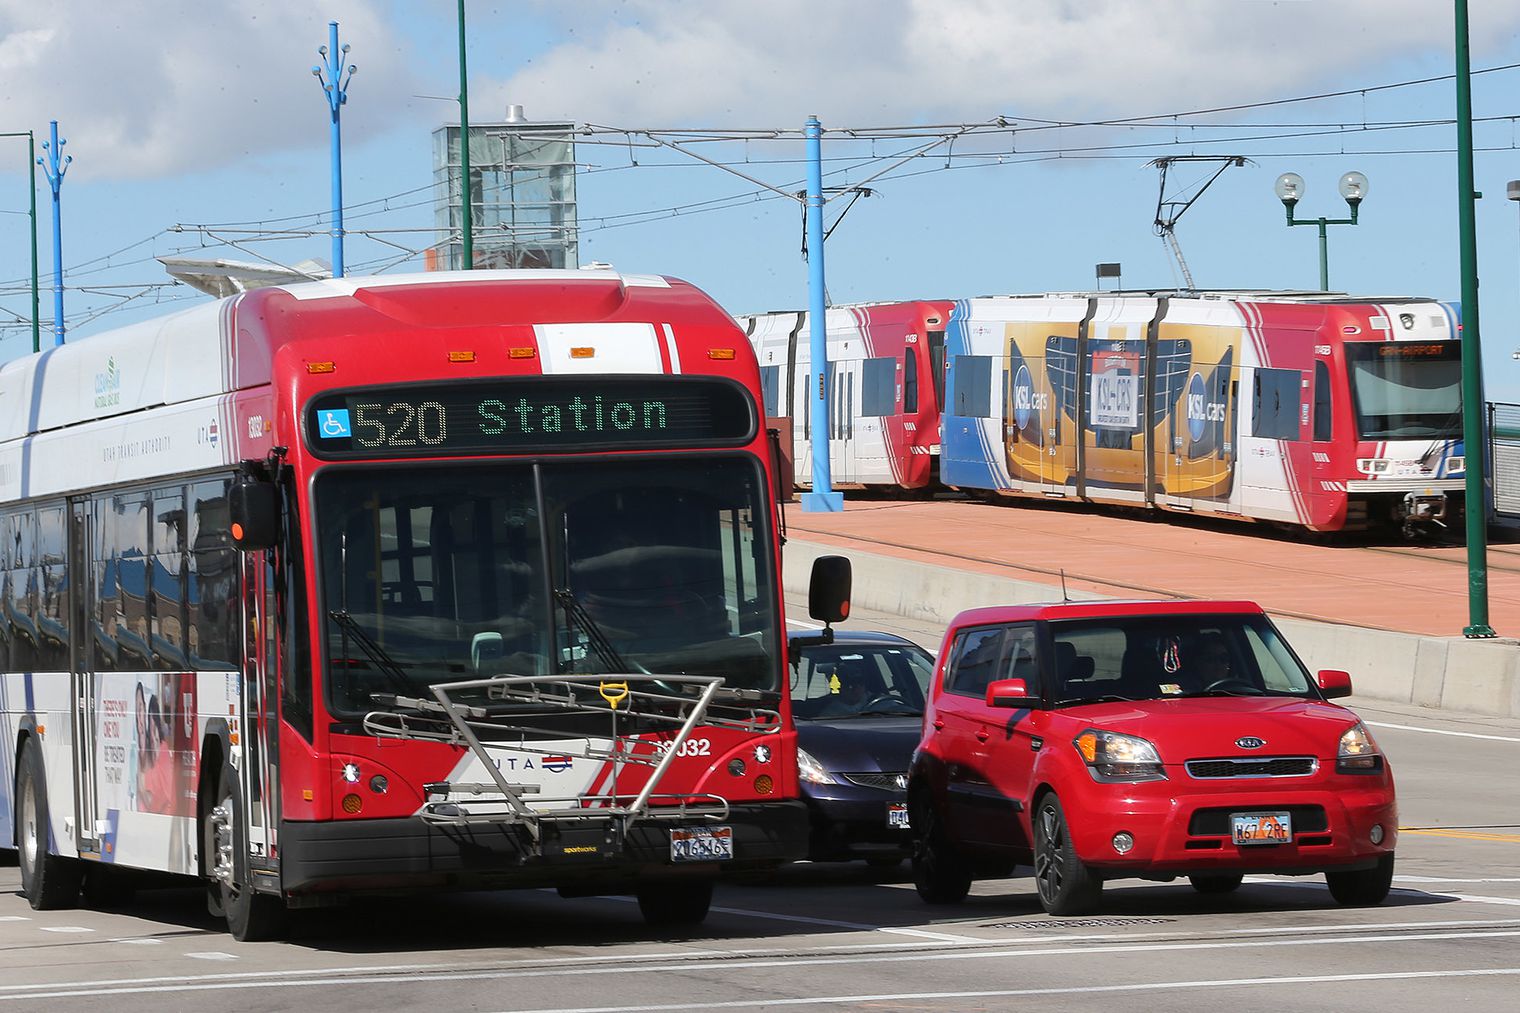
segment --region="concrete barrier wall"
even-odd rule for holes
[[[1358,697],[1504,717],[1520,717],[1520,641],[1507,639],[1479,640],[1433,637],[1272,616],[1309,670],[1340,669],[1351,673]],[[805,594],[814,557],[838,553],[852,559],[854,578],[852,599],[855,605],[945,626],[963,609],[994,604],[1014,604],[1060,600],[1060,586],[953,569],[792,539],[785,548],[785,589]],[[1072,590],[1072,600],[1091,600],[1105,596]],[[1248,589],[1240,597],[1250,599]]]

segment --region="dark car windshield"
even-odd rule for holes
[[[1317,696],[1306,672],[1264,615],[1180,615],[1119,618],[1098,618],[1051,621],[1050,627],[1055,653],[1056,701],[1076,703],[1107,699],[1146,700],[1185,696],[1232,695]]]
[[[906,643],[839,643],[806,645],[792,651],[791,690],[794,717],[802,720],[831,719],[865,716],[921,715],[934,665],[933,657],[921,647]]]
[[[729,688],[779,689],[778,611],[766,515],[766,489],[757,460],[737,455],[719,458],[639,458],[552,464],[495,461],[424,468],[335,467],[318,475],[314,495],[330,699],[339,714],[372,710],[374,692],[424,694],[431,683],[507,674],[532,676],[607,672],[620,662],[634,672],[724,677]]]

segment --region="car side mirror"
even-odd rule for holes
[[[273,547],[277,541],[279,525],[279,504],[277,487],[271,482],[243,475],[234,480],[229,493],[230,532],[233,543],[238,550],[245,552],[261,551]]]
[[[847,618],[849,613],[852,578],[851,563],[847,557],[836,555],[824,555],[816,558],[813,563],[810,579],[809,596],[809,613],[812,618],[828,624],[840,622]]]
[[[985,700],[987,706],[997,708],[1020,708],[1037,706],[1040,702],[1038,697],[1031,695],[1025,679],[1014,678],[994,681],[988,685]]]
[[[1352,695],[1352,681],[1349,673],[1341,670],[1322,670],[1317,673],[1317,684],[1323,696],[1327,699],[1344,698]]]

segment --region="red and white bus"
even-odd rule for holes
[[[909,301],[829,308],[825,314],[828,372],[830,474],[832,485],[842,488],[921,489],[937,481],[941,410],[943,398],[945,330],[951,302]],[[759,314],[740,318],[760,363],[767,418],[790,418],[797,486],[812,487],[812,421],[808,393],[811,376],[810,313],[792,311]]]
[[[596,271],[491,272],[343,279],[257,290],[0,367],[0,846],[19,848],[24,892],[34,907],[62,907],[129,886],[131,869],[199,876],[238,939],[276,935],[289,908],[331,903],[352,892],[555,885],[565,894],[633,893],[651,922],[699,922],[720,869],[769,866],[802,856],[807,840],[786,691],[774,456],[760,418],[758,366],[744,336],[705,294],[679,280]],[[848,595],[846,576],[823,597]]]

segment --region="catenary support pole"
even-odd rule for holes
[[[50,121],[50,141],[44,142],[45,158],[39,157],[36,162],[43,165],[45,175],[50,185],[52,197],[53,252],[54,274],[54,347],[63,345],[65,341],[63,273],[61,247],[61,206],[60,193],[62,182],[73,156],[64,156],[60,159],[61,149],[67,142],[58,138],[57,121]]]
[[[810,358],[812,371],[808,387],[811,417],[812,449],[812,490],[801,497],[802,510],[812,512],[837,512],[843,509],[842,495],[831,488],[830,449],[828,422],[828,369],[825,322],[825,276],[821,155],[821,125],[816,116],[809,116],[805,126],[806,152],[808,167],[806,198],[806,227],[809,267]]]
[[[319,53],[324,59],[324,65],[313,66],[312,72],[322,86],[328,102],[330,113],[330,124],[332,211],[332,271],[335,278],[345,276],[341,139],[341,108],[346,102],[348,85],[357,68],[353,65],[347,66],[345,75],[344,60],[350,48],[347,44],[338,47],[338,22],[332,20],[329,24],[329,44],[319,48]]]
[[[1483,399],[1475,222],[1476,193],[1474,185],[1469,37],[1467,0],[1455,0],[1458,170],[1462,310],[1461,332],[1463,425],[1466,475],[1465,502],[1469,605],[1469,624],[1462,633],[1469,638],[1493,637],[1496,633],[1489,624],[1486,549],[1486,502],[1484,477],[1485,461],[1482,415]]]
[[[469,144],[469,125],[465,17],[465,0],[458,0],[458,42],[460,85],[459,97],[460,117],[460,179],[462,246],[462,270],[474,269],[472,227],[472,196]]]

